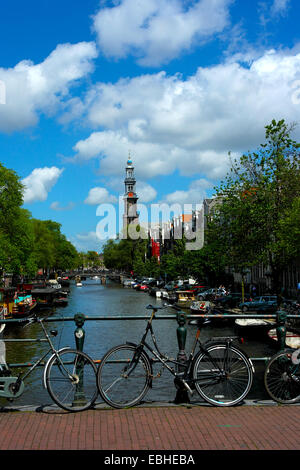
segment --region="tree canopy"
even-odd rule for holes
[[[233,161],[230,172],[217,189],[217,195],[222,201],[211,223],[212,231],[221,242],[226,254],[226,264],[234,268],[238,272],[243,273],[246,269],[259,263],[263,263],[269,266],[274,291],[279,292],[280,273],[299,253],[299,199],[300,195],[299,162],[299,144],[289,137],[294,126],[288,126],[283,119],[277,122],[273,120],[270,125],[266,126],[265,143],[261,145],[257,151],[245,154],[238,160]]]
[[[69,242],[61,231],[61,226],[59,223],[49,220],[44,221],[33,218],[29,211],[23,209],[23,193],[24,189],[19,177],[14,170],[9,169],[0,163],[0,271],[5,272],[11,272],[17,274],[26,274],[30,276],[34,276],[38,269],[42,268],[46,271],[55,270],[65,270],[78,267],[80,263],[79,255],[75,247]]]

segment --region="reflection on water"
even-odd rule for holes
[[[72,317],[79,312],[83,313],[90,318],[97,316],[107,316],[148,315],[151,311],[144,309],[149,303],[161,305],[161,300],[151,297],[146,293],[124,288],[113,282],[101,285],[99,280],[88,280],[83,282],[83,287],[77,287],[71,283],[68,306],[55,309],[55,316],[62,317]],[[146,320],[138,320],[89,320],[84,323],[85,336],[84,351],[94,358],[100,358],[111,347],[126,341],[138,342],[145,330]],[[51,399],[43,388],[42,383],[43,368],[39,367],[26,379],[24,394],[15,402],[19,405],[42,404],[51,403]],[[15,363],[32,362],[41,356],[48,348],[48,343],[29,343],[6,343],[6,357],[7,363]],[[178,350],[177,336],[176,331],[178,325],[175,319],[154,321],[153,325],[160,349],[170,356],[176,357]],[[146,401],[173,401],[176,395],[176,391],[172,375],[165,369],[161,378],[153,381],[153,387],[146,396]],[[48,330],[56,328],[59,334],[52,340],[57,348],[68,346],[75,347],[74,333],[76,326],[73,321],[46,323]],[[273,345],[268,343],[267,338],[261,339],[248,338],[246,342],[242,347],[250,357],[265,357],[273,355],[276,351]],[[32,324],[26,327],[11,325],[7,326],[4,331],[4,338],[43,338],[43,332],[38,324]],[[254,399],[268,399],[263,387],[263,376],[264,362],[254,362],[256,371],[253,385],[248,397]],[[209,325],[201,331],[201,342],[212,336],[220,336],[235,334],[233,326],[224,323],[216,326]],[[195,326],[187,324],[187,331],[186,352],[190,351],[196,330]],[[157,313],[166,314],[176,314],[172,307]],[[161,369],[158,364],[154,366],[154,374]],[[0,405],[7,404],[6,400],[0,399]],[[192,396],[192,401],[200,400],[198,396]],[[148,342],[152,343],[149,335]]]

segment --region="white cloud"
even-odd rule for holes
[[[59,178],[64,170],[53,166],[49,168],[47,167],[34,169],[29,176],[28,176],[21,181],[25,187],[24,194],[24,203],[32,203],[38,201],[43,201],[47,199],[49,192],[56,183]]]
[[[55,201],[51,203],[50,207],[52,210],[59,211],[65,211],[72,210],[74,208],[75,204],[72,202],[71,202],[66,206],[60,206],[60,203],[57,201]]]
[[[213,189],[213,184],[205,179],[200,179],[192,182],[188,190],[186,191],[182,190],[178,190],[172,193],[167,194],[165,197],[165,201],[169,204],[178,204],[182,205],[187,204],[200,204],[207,195],[206,191],[212,189]]]
[[[157,191],[149,184],[138,180],[137,182],[136,189],[137,194],[139,198],[139,203],[147,203],[153,201],[156,197],[157,195]]]
[[[95,231],[91,231],[87,233],[84,233],[76,234],[75,237],[70,237],[70,240],[74,245],[78,251],[86,252],[87,251],[91,250],[99,252],[100,251],[103,244],[103,240],[102,242]]]
[[[121,0],[113,8],[102,8],[94,17],[94,29],[97,34],[99,46],[105,56],[115,58],[123,58],[131,54],[137,57],[139,64],[149,66],[156,66],[169,61],[177,57],[184,51],[189,50],[196,44],[210,40],[216,33],[220,33],[229,23],[229,7],[233,0],[197,0],[193,2],[176,0]]]
[[[5,84],[6,96],[6,104],[0,107],[0,132],[11,132],[20,130],[36,124],[39,119],[39,113],[44,113],[48,115],[52,115],[58,111],[64,100],[69,97],[70,88],[93,70],[93,66],[92,61],[97,55],[96,47],[94,43],[81,42],[76,44],[66,44],[58,45],[54,51],[41,63],[35,64],[29,60],[25,60],[19,63],[13,68],[6,69],[0,67],[0,81]]]
[[[113,203],[117,202],[117,198],[114,196],[109,194],[106,188],[100,187],[95,187],[90,190],[88,196],[85,200],[84,202],[87,204],[92,205],[96,205],[104,203]]]
[[[278,52],[270,50],[250,60],[250,56],[235,58],[230,58],[221,64],[209,67],[200,67],[194,75],[184,79],[180,75],[168,76],[163,72],[138,76],[131,79],[122,79],[114,84],[99,83],[92,88],[86,98],[85,104],[88,123],[95,129],[87,138],[80,141],[74,146],[75,155],[74,160],[100,159],[100,172],[103,176],[122,177],[127,153],[130,149],[139,179],[146,180],[155,176],[172,174],[176,169],[183,175],[201,175],[212,181],[224,176],[228,168],[228,150],[235,154],[255,149],[264,141],[264,128],[271,120],[284,118],[288,122],[298,121],[300,107],[293,98],[295,81],[300,77],[300,55],[296,48]]]
[[[262,1],[258,3],[259,22],[265,27],[268,23],[278,20],[287,15],[289,8],[290,4],[290,0],[273,0],[271,4],[265,1]]]
[[[272,5],[271,8],[271,14],[274,15],[278,15],[276,14],[283,15],[286,13],[286,12],[289,6],[290,0],[274,0]]]

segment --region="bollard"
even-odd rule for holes
[[[284,350],[286,346],[286,325],[287,313],[284,311],[279,310],[278,312],[277,310],[277,322],[278,326],[276,328],[277,337],[278,341],[278,345],[279,351]]]
[[[178,328],[177,329],[177,336],[179,351],[177,357],[177,361],[183,364],[186,364],[187,359],[185,351],[185,346],[187,333],[186,324],[186,316],[185,312],[178,312],[177,315]],[[176,404],[183,403],[188,403],[190,402],[189,398],[188,393],[184,386],[175,379],[174,382],[177,389],[176,397],[174,401]],[[186,369],[179,365],[177,371],[178,373],[182,372]]]
[[[82,362],[80,360],[76,367],[76,373],[79,377],[79,381],[76,385],[76,390],[74,395],[73,406],[78,406],[86,403],[86,401],[83,386],[83,382],[84,378],[83,375],[84,371]],[[82,352],[84,343],[85,336],[85,332],[82,327],[84,323],[85,319],[85,315],[81,313],[74,314],[74,320],[77,327],[74,333],[76,345],[76,349]]]

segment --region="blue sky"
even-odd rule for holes
[[[258,147],[264,138],[264,127],[274,118],[295,122],[299,121],[300,99],[300,2],[296,0],[88,0],[14,0],[0,4],[0,160],[6,166],[15,170],[25,184],[24,205],[36,218],[55,220],[62,224],[62,231],[79,250],[100,249],[103,241],[96,237],[97,225],[101,219],[96,213],[100,204],[113,204],[118,215],[118,197],[123,194],[124,171],[129,151],[135,166],[140,203],[196,204],[213,194],[213,188],[228,171],[228,151],[235,156]],[[298,126],[293,137],[300,141],[300,131]]]

